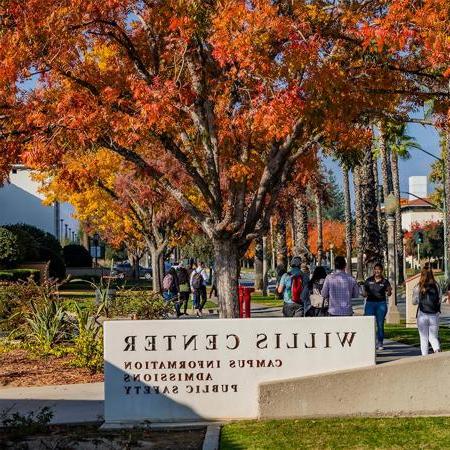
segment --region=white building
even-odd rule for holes
[[[408,199],[401,199],[402,229],[407,231],[411,230],[413,223],[425,224],[428,222],[443,221],[443,213],[433,206],[433,202],[428,195],[428,184],[426,176],[415,176],[409,178],[409,186]]]
[[[71,205],[57,202],[51,206],[46,206],[42,204],[43,196],[38,192],[39,184],[31,178],[32,171],[21,165],[15,165],[12,170],[9,177],[9,182],[6,182],[0,189],[0,225],[20,223],[30,224],[50,233],[60,240],[75,240],[79,230],[78,222],[72,217],[73,209]]]

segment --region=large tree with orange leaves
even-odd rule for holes
[[[101,2],[90,0],[27,0],[4,0],[2,4],[2,32],[0,36],[0,96],[13,96],[13,110],[7,114],[8,153],[19,152],[27,163],[38,168],[58,168],[64,155],[90,153],[105,149],[133,164],[150,183],[155,182],[179,203],[214,242],[221,317],[237,316],[236,288],[239,270],[238,260],[254,238],[265,232],[279,193],[290,178],[295,163],[301,168],[306,156],[320,142],[349,144],[367,137],[366,118],[399,100],[381,95],[373,87],[381,85],[388,90],[405,84],[404,74],[371,62],[371,52],[358,37],[362,19],[379,16],[379,6],[370,7],[371,2],[285,1],[253,0],[109,0]],[[34,85],[25,88],[20,84],[33,74]]]

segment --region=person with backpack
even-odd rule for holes
[[[181,262],[176,266],[176,271],[178,279],[179,286],[180,308],[180,312],[183,305],[185,311],[181,314],[187,315],[187,310],[190,294],[190,278],[188,270],[184,266],[183,262]]]
[[[194,307],[197,311],[197,316],[201,316],[203,308],[207,300],[207,296],[206,285],[208,278],[206,271],[204,262],[200,262],[197,268],[193,270],[191,275],[190,282],[191,287],[193,294],[193,301]]]
[[[343,256],[337,256],[335,259],[335,271],[326,277],[321,293],[322,297],[329,302],[328,313],[329,316],[353,316],[352,298],[358,298],[360,295],[359,285],[353,277],[345,271],[347,263]]]
[[[421,272],[419,283],[413,290],[413,304],[418,305],[417,316],[417,323],[420,339],[421,352],[425,357],[429,352],[429,344],[431,344],[432,348],[435,353],[441,351],[439,339],[438,335],[439,331],[439,318],[441,306],[441,295],[439,287],[435,279],[431,268],[425,267]]]
[[[163,297],[167,302],[175,300],[175,306],[177,318],[181,316],[181,306],[179,301],[177,301],[177,297],[179,293],[179,285],[177,273],[175,267],[172,266],[164,277],[163,280]]]
[[[305,297],[304,290],[306,287],[309,280],[309,277],[300,270],[301,260],[299,257],[294,257],[291,261],[290,270],[282,275],[277,287],[278,294],[282,295],[284,303],[283,308],[283,317],[300,317],[305,315],[305,311],[308,307],[306,306],[304,301]]]
[[[381,263],[376,263],[373,270],[373,275],[366,280],[363,287],[364,295],[366,299],[364,310],[364,316],[375,316],[377,332],[377,342],[376,346],[377,350],[383,350],[384,330],[384,323],[387,312],[387,299],[392,293],[391,283],[383,276],[383,267]]]
[[[325,267],[321,266],[317,266],[314,270],[314,272],[311,279],[308,283],[303,296],[304,302],[311,306],[307,309],[305,309],[305,315],[316,317],[319,316],[328,316],[328,305],[324,298],[322,297],[321,293],[325,279],[327,275]]]

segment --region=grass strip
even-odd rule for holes
[[[294,420],[250,421],[227,424],[222,428],[220,450],[232,450],[251,449],[266,450],[300,449],[307,450],[318,449],[322,450],[333,449],[437,449],[450,448],[450,418],[444,417],[428,417],[424,418],[365,418],[308,420],[304,419]]]

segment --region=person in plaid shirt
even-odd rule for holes
[[[329,309],[328,311],[330,316],[349,316],[353,315],[352,298],[356,298],[360,296],[360,289],[355,279],[350,275],[345,272],[346,264],[345,258],[341,256],[337,256],[335,259],[335,271],[326,277],[321,293],[322,297],[329,302]]]

